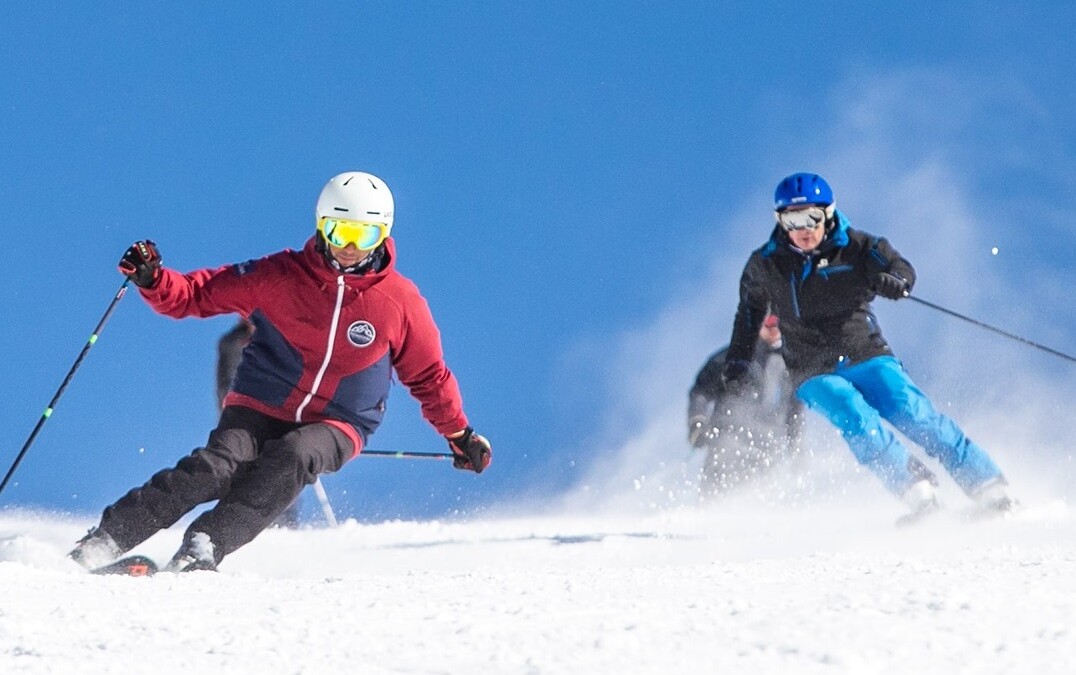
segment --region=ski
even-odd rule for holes
[[[91,570],[91,574],[102,575],[123,575],[137,577],[152,576],[157,573],[159,569],[157,564],[151,559],[145,556],[139,555],[126,557],[107,565]]]

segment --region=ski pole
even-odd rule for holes
[[[127,291],[129,279],[125,279],[102,317],[53,397],[0,484],[0,493],[2,493],[37,436],[46,420],[51,416],[60,398],[90,349],[95,344],[100,333],[113,312],[117,304]]]
[[[360,456],[388,457],[400,459],[409,459],[413,458],[424,459],[453,459],[454,455],[450,453],[426,452],[394,451],[362,450]]]
[[[322,483],[319,476],[315,481],[313,488],[318,499],[324,515],[330,527],[336,527],[338,523]]]
[[[1015,334],[1011,333],[943,307],[914,296],[906,295],[907,298],[929,307],[993,332],[1036,348],[1072,362],[1076,362],[1076,357],[1054,349]]]

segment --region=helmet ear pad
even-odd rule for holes
[[[319,231],[315,231],[315,250],[320,253],[328,264],[335,269],[339,269],[339,265],[336,261],[331,252],[323,234]]]

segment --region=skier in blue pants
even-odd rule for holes
[[[733,390],[745,381],[758,327],[768,312],[779,316],[785,347],[785,360],[799,399],[837,426],[858,461],[873,472],[911,509],[903,520],[913,520],[937,510],[936,477],[882,422],[886,420],[940,463],[960,487],[985,510],[1010,511],[1015,505],[1002,472],[984,450],[968,438],[954,421],[940,412],[909,377],[883,337],[869,303],[878,295],[895,300],[905,297],[915,282],[915,269],[885,239],[851,228],[844,214],[836,209],[831,187],[818,175],[798,172],[782,180],[775,191],[776,226],[767,244],[751,254],[740,281],[740,299],[722,379]]]
[[[923,447],[927,454],[938,459],[960,487],[969,493],[988,480],[1000,477],[1000,471],[986,453],[966,436],[952,419],[938,412],[926,395],[912,382],[898,360],[891,356],[878,356],[852,366],[840,365],[834,373],[816,376],[806,381],[796,390],[799,398],[839,428],[858,461],[878,474],[890,490],[899,494],[917,477],[908,467],[908,451],[881,420],[886,419],[903,434]]]

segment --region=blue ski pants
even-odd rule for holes
[[[911,380],[898,360],[891,356],[879,356],[854,365],[839,365],[835,371],[808,379],[797,390],[797,395],[807,406],[823,415],[839,429],[858,462],[879,476],[889,490],[898,496],[923,476],[916,475],[909,463],[909,452],[897,437],[881,420],[886,420],[909,439],[922,447],[929,456],[936,458],[964,491],[970,495],[987,482],[1001,476],[1000,470],[981,447],[969,439],[951,418],[939,412],[928,398]]]

